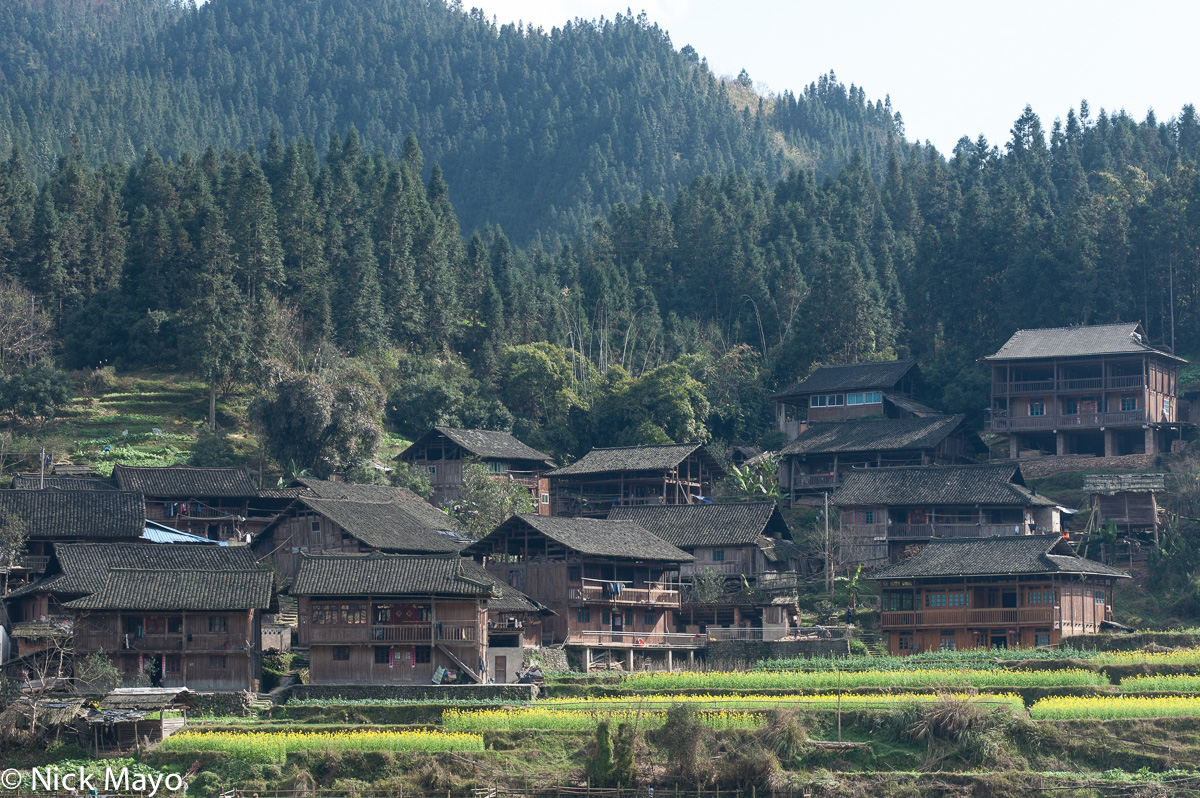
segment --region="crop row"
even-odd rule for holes
[[[475,710],[449,709],[443,712],[441,725],[448,730],[460,732],[507,731],[530,729],[568,731],[590,731],[603,719],[615,726],[627,722],[645,728],[656,728],[665,721],[666,713],[660,710],[642,711],[631,709],[614,709],[522,708],[518,709],[487,709]],[[700,712],[699,718],[712,729],[753,729],[761,725],[762,715],[751,712],[731,710],[712,710]]]
[[[1044,661],[1067,660],[1085,660],[1097,666],[1112,665],[1200,665],[1200,646],[1163,652],[1129,651],[1101,651],[1064,648],[1034,648],[998,652],[979,649],[956,651],[933,651],[903,656],[861,656],[845,658],[789,658],[761,660],[757,666],[765,670],[816,671],[880,669],[881,670],[914,670],[951,667],[989,668],[1000,658]]]
[[[318,732],[184,732],[167,737],[161,744],[161,750],[187,752],[219,752],[246,761],[283,763],[289,753],[308,751],[414,751],[431,752],[484,750],[482,738],[478,735],[438,731],[360,731],[324,733]]]
[[[759,690],[764,689],[846,689],[861,687],[925,688],[930,687],[971,688],[1010,688],[1078,686],[1104,686],[1110,683],[1103,674],[1081,669],[1042,671],[992,669],[941,669],[930,668],[918,670],[876,670],[803,672],[799,671],[700,672],[655,672],[635,673],[622,677],[622,688],[638,690],[713,689]]]
[[[1100,697],[1048,697],[1035,702],[1030,709],[1030,715],[1035,719],[1115,719],[1173,717],[1200,717],[1200,696],[1174,697],[1105,696]]]

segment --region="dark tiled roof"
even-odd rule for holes
[[[424,435],[398,456],[400,460],[413,459],[405,455],[416,451],[416,447],[426,444],[439,435],[444,436],[466,451],[480,458],[502,460],[527,460],[553,464],[550,456],[524,444],[507,432],[455,428],[436,426]]]
[[[572,550],[591,556],[611,557],[615,559],[678,562],[691,562],[693,557],[631,521],[624,521],[530,515],[512,516],[486,537],[463,550],[465,554],[488,553],[488,541],[493,542],[501,531],[506,531],[516,526],[526,526]]]
[[[142,495],[136,492],[110,491],[9,490],[0,492],[0,513],[7,513],[24,524],[27,536],[34,538],[62,538],[89,537],[137,539],[144,533],[145,511]]]
[[[359,540],[371,547],[385,550],[416,553],[457,552],[461,545],[457,536],[447,536],[441,532],[458,530],[459,524],[452,517],[424,502],[365,502],[308,498],[302,498],[296,502],[325,517]]]
[[[791,559],[799,560],[810,556],[810,552],[804,549],[801,545],[789,540],[763,539],[758,543],[765,557],[770,562],[786,562]]]
[[[781,451],[781,455],[798,455],[933,449],[960,428],[965,416],[955,415],[924,418],[849,420],[833,422],[814,423]]]
[[[973,505],[1051,506],[1055,503],[1044,497],[1034,495],[1025,487],[1018,466],[1009,464],[908,467],[855,469],[845,474],[841,487],[831,495],[830,502],[836,506]]]
[[[1088,356],[1118,354],[1136,354],[1152,352],[1182,361],[1182,359],[1156,349],[1146,343],[1140,324],[1134,323],[1024,330],[1019,330],[993,355],[984,358],[985,361],[996,360],[1027,359]]]
[[[307,497],[365,502],[396,502],[427,503],[420,496],[406,488],[383,485],[371,485],[324,480],[302,477],[295,480],[286,490],[298,490],[297,497]]]
[[[710,461],[710,466],[718,477],[725,473],[699,442],[651,446],[604,448],[595,448],[574,463],[548,472],[550,477],[562,477],[630,471],[655,471],[673,469],[695,452]]]
[[[185,499],[206,497],[221,498],[257,497],[257,490],[247,470],[239,467],[221,468],[200,468],[188,466],[135,467],[118,464],[113,468],[113,478],[122,490],[138,491],[150,497],[178,498]]]
[[[488,574],[494,581],[496,595],[489,597],[487,604],[488,610],[506,613],[540,613],[548,615],[556,614],[540,603],[518,590],[502,582],[492,575]]]
[[[80,491],[111,491],[117,489],[114,483],[106,479],[90,477],[48,475],[43,477],[38,474],[18,474],[14,476],[12,488],[20,490],[50,489]]]
[[[824,392],[892,388],[917,362],[910,359],[884,362],[865,362],[842,365],[821,365],[807,378],[786,388],[769,398],[780,398]]]
[[[1165,474],[1106,474],[1084,475],[1083,491],[1087,493],[1112,495],[1116,493],[1128,492],[1133,493],[1162,493],[1166,492]]]
[[[1126,572],[1077,556],[1060,535],[1035,535],[984,538],[935,540],[928,543],[914,557],[871,574],[871,579],[884,580],[938,577],[1073,573],[1125,578],[1129,576]]]
[[[60,595],[72,595],[92,593],[101,588],[109,570],[116,568],[183,571],[192,570],[254,570],[257,566],[256,559],[249,547],[183,544],[111,543],[107,544],[55,544],[55,555],[61,572],[21,589],[22,593],[50,592]]]
[[[291,595],[307,595],[384,596],[413,594],[463,596],[488,598],[498,591],[498,583],[476,563],[455,554],[418,556],[372,553],[365,555],[302,555],[296,577],[290,589]]]
[[[736,546],[753,545],[763,536],[778,532],[790,539],[791,534],[774,501],[727,504],[664,505],[623,506],[614,507],[607,518],[611,521],[631,521],[674,546],[687,549],[699,546]]]
[[[101,709],[135,711],[153,711],[182,706],[195,706],[194,694],[185,688],[120,688],[111,692],[98,702]]]
[[[86,597],[67,602],[63,606],[73,609],[114,610],[192,610],[243,611],[251,609],[270,609],[274,602],[274,576],[267,570],[230,570],[112,569],[108,573],[104,583],[98,591]]]

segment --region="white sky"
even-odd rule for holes
[[[464,0],[464,7],[478,6],[500,23],[522,20],[548,30],[578,16],[587,19],[643,10],[669,34],[676,49],[690,43],[717,74],[735,75],[745,67],[761,91],[797,91],[832,68],[842,82],[863,87],[870,100],[891,96],[893,108],[903,115],[908,139],[929,140],[946,155],[962,135],[985,135],[992,144],[1004,144],[1014,121],[1029,102],[1048,133],[1054,120],[1086,98],[1094,118],[1102,107],[1111,111],[1124,108],[1140,122],[1151,107],[1162,122],[1177,114],[1185,103],[1200,104],[1200,69],[1195,38],[1200,26],[1200,3],[1162,0],[1073,2],[1012,0],[1001,4],[939,1],[919,2],[827,0],[645,0],[637,4],[604,0]]]

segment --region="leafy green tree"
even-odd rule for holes
[[[490,473],[484,465],[477,463],[466,463],[463,468],[463,479],[460,495],[451,508],[452,514],[459,519],[466,531],[474,537],[480,538],[513,515],[532,513],[533,509],[531,494],[527,487],[507,480],[504,476]]]
[[[190,451],[188,465],[200,467],[228,467],[237,465],[239,461],[235,450],[227,434],[219,431],[213,432],[207,429],[202,429]]]

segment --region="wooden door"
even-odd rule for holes
[[[507,683],[507,669],[506,656],[497,655],[494,659],[495,661],[493,679],[496,684]]]

